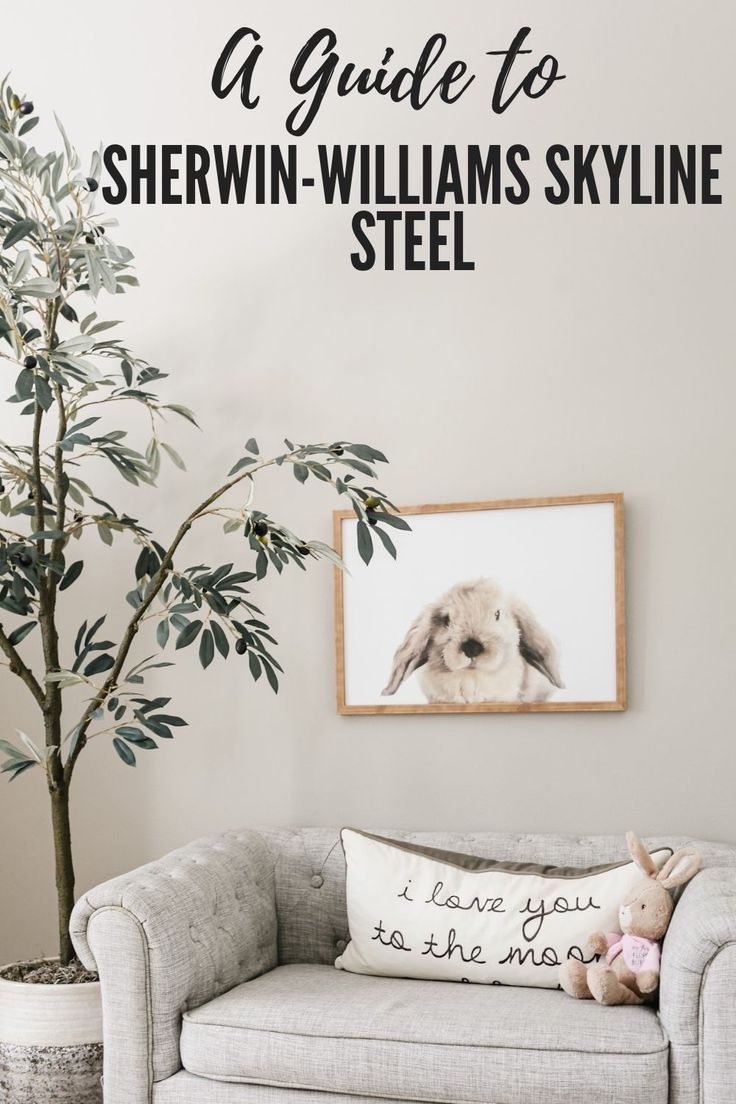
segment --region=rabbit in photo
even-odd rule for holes
[[[410,627],[405,638],[395,653],[392,670],[383,694],[392,695],[412,672],[419,670],[420,685],[429,703],[516,702],[544,702],[559,688],[563,688],[555,643],[527,607],[513,596],[506,594],[497,582],[484,578],[454,586],[442,598],[426,607]]]

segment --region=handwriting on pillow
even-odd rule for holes
[[[524,943],[533,945],[542,932],[545,923],[551,916],[601,909],[592,896],[576,897],[571,901],[561,894],[550,899],[529,897],[518,910],[521,946],[510,945],[507,955],[497,960],[499,965],[516,964],[529,964],[541,967],[560,966],[558,952],[552,947],[539,945],[524,948]],[[372,940],[398,952],[419,954],[437,959],[457,960],[467,964],[485,965],[487,961],[482,943],[466,948],[458,937],[458,929],[452,928],[438,941],[433,930],[418,948],[408,945],[403,931],[399,928],[388,931],[380,918],[374,929]],[[396,897],[407,905],[418,904],[422,906],[431,905],[439,909],[488,915],[490,924],[493,914],[508,914],[504,897],[484,897],[474,896],[464,900],[458,894],[446,893],[443,880],[436,881],[427,897],[410,879]],[[586,962],[595,960],[598,956],[594,955],[587,960],[581,947],[574,945],[569,948],[567,957]]]

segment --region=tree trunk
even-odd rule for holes
[[[61,965],[68,965],[75,957],[74,951],[69,932],[69,922],[74,903],[74,891],[75,879],[72,855],[69,807],[69,791],[67,783],[62,783],[60,787],[51,791],[52,819],[54,841],[56,885],[58,904],[59,951]]]
[[[75,955],[69,932],[69,922],[74,903],[75,880],[71,836],[69,799],[70,779],[65,777],[61,754],[62,738],[62,694],[57,684],[47,682],[44,715],[45,739],[48,758],[47,773],[52,813],[60,962],[64,967],[74,960]],[[56,590],[44,588],[41,604],[40,618],[47,672],[59,670],[59,643],[55,619]],[[63,528],[63,518],[59,525]]]

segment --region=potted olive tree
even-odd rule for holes
[[[0,1097],[10,1100],[83,1104],[100,1098],[101,1020],[98,985],[75,958],[67,924],[76,897],[69,807],[76,765],[91,743],[105,744],[125,767],[135,767],[139,756],[172,738],[185,721],[146,683],[152,670],[170,665],[179,649],[196,648],[202,668],[236,653],[254,678],[278,691],[281,668],[273,654],[274,638],[252,591],[268,572],[307,568],[314,560],[340,561],[329,545],[297,535],[254,502],[254,484],[268,468],[290,473],[300,485],[313,478],[350,502],[358,515],[358,543],[363,561],[370,562],[375,537],[395,556],[389,529],[408,527],[374,483],[373,465],[386,458],[371,446],[343,441],[304,445],[287,440],[280,454],[263,457],[254,438],[238,448],[231,471],[211,494],[187,512],[175,534],[165,538],[95,493],[87,469],[104,461],[132,485],[155,484],[163,459],[183,468],[182,459],[162,435],[167,416],[196,422],[190,410],[158,395],[166,374],[137,357],[117,334],[118,323],[98,316],[102,295],[120,295],[136,285],[131,254],[109,233],[114,224],[94,213],[101,166],[98,152],[85,172],[61,126],[62,150],[41,154],[26,140],[38,121],[32,102],[17,96],[5,80],[0,89],[0,369],[18,415],[18,442],[0,441],[0,657],[4,699],[13,679],[21,683],[37,707],[38,725],[31,733],[5,731],[0,739],[0,769],[10,781],[36,775],[48,787],[58,901],[58,959],[19,963],[0,969]],[[106,632],[106,608],[79,625],[67,640],[59,628],[64,605],[75,606],[90,542],[96,554],[117,539],[131,544],[131,572],[118,606],[127,611],[121,633]],[[188,565],[183,558],[188,531],[206,520],[218,522],[239,543],[229,563]],[[138,448],[112,419],[121,404],[139,406],[148,431],[146,443]]]

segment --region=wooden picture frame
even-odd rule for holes
[[[427,515],[474,515],[479,512],[502,511],[536,511],[541,508],[609,506],[611,511],[596,512],[596,518],[606,517],[605,525],[610,527],[610,557],[606,553],[606,572],[611,569],[613,577],[606,586],[606,624],[616,639],[607,643],[606,657],[610,667],[606,675],[606,684],[612,687],[608,695],[571,697],[569,690],[553,690],[551,696],[558,695],[557,700],[453,700],[393,701],[384,697],[379,700],[362,701],[347,692],[348,664],[346,660],[346,616],[347,590],[354,586],[352,573],[347,580],[344,572],[336,568],[334,583],[337,711],[343,715],[385,714],[508,713],[595,711],[624,711],[627,707],[625,614],[624,529],[624,498],[622,493],[598,494],[425,505],[402,507],[399,512],[419,529]],[[346,530],[356,524],[353,511],[336,511],[333,516],[335,550],[345,559],[352,544],[345,541]],[[409,542],[419,539],[416,534],[401,533],[395,571],[400,568],[403,550],[409,548]],[[373,563],[364,575],[365,587],[370,588],[375,569]],[[556,525],[565,525],[566,519],[560,514],[551,516]],[[551,677],[531,654],[531,661],[536,669]],[[502,516],[493,514],[493,523],[498,523]],[[599,544],[609,538],[595,537]],[[521,516],[512,516],[511,521],[519,521]],[[539,675],[531,672],[539,684]],[[582,606],[582,617],[588,607]],[[602,641],[596,644],[603,651]]]

